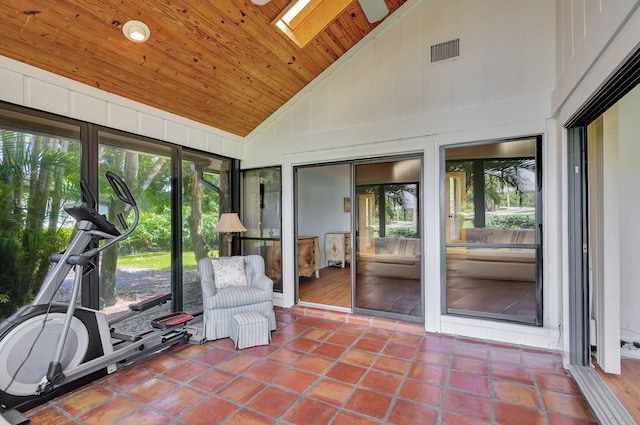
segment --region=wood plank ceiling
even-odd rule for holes
[[[303,48],[298,47],[271,23],[289,4],[291,0],[272,0],[264,6],[256,6],[249,0],[71,0],[1,0],[0,5],[0,55],[5,56],[153,107],[173,113],[240,136],[246,136],[276,110],[352,47],[377,25],[368,22],[358,2],[354,0],[325,30]],[[132,19],[143,21],[151,29],[151,37],[146,43],[134,43],[123,37],[122,24]],[[407,0],[386,0],[391,15]]]

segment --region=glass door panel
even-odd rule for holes
[[[229,177],[230,161],[199,152],[190,151],[185,149],[182,153],[182,258],[183,310],[192,314],[202,311],[202,292],[198,274],[197,264],[200,259],[208,257],[219,257],[221,250],[222,235],[214,231],[221,213],[227,211],[221,203],[229,197],[224,192]]]
[[[541,177],[538,161],[539,139],[527,139],[445,148],[444,207],[446,255],[445,294],[446,313],[541,325],[542,301],[542,288],[540,276],[540,215]]]
[[[160,293],[171,293],[172,241],[171,211],[172,199],[171,172],[171,150],[167,147],[148,143],[129,137],[99,131],[98,159],[99,163],[99,209],[111,222],[118,223],[117,215],[122,213],[127,223],[131,223],[132,216],[130,208],[115,197],[104,176],[106,171],[111,171],[119,175],[129,187],[136,201],[140,211],[140,221],[136,229],[129,238],[103,251],[100,258],[100,308],[109,315],[115,314],[127,310],[129,304]],[[142,313],[139,321],[125,321],[131,326],[148,322]],[[149,314],[160,315],[160,309],[152,309]],[[164,308],[168,314],[172,306],[166,303]]]
[[[296,252],[299,301],[348,309],[352,308],[351,254],[350,250],[351,240],[350,212],[351,164],[331,164],[327,165],[302,167],[296,169]]]
[[[261,255],[265,261],[266,274],[274,281],[274,292],[282,292],[281,253],[280,235],[281,229],[281,172],[279,167],[245,170],[242,174],[242,221],[247,230],[241,234],[243,255],[254,254]]]
[[[355,311],[419,322],[423,320],[421,272],[422,268],[421,239],[419,225],[419,185],[421,173],[421,162],[418,158],[355,165],[357,207],[356,220],[357,235],[356,248]]]

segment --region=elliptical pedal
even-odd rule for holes
[[[129,310],[137,312],[141,312],[171,300],[173,294],[169,293],[170,294],[159,294],[146,298],[135,303],[129,304]]]
[[[174,313],[157,318],[151,321],[152,327],[160,330],[164,330],[180,325],[184,324],[192,320],[193,316],[187,313],[181,312],[177,312],[179,313]]]

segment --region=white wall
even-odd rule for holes
[[[486,1],[464,0],[416,0],[408,2],[390,19],[385,22],[275,114],[248,136],[247,154],[243,166],[248,168],[282,163],[283,155],[326,148],[358,145],[513,124],[544,119],[550,116],[549,96],[554,84],[555,60],[554,52],[555,24],[554,0],[496,0]],[[460,37],[461,55],[459,59],[435,64],[430,64],[430,45]]]
[[[326,265],[324,242],[326,232],[345,231],[350,231],[350,214],[343,211],[343,199],[350,196],[350,166],[346,164],[321,166],[320,167],[302,168],[298,170],[298,179],[297,183],[298,197],[297,202],[298,234],[302,236],[319,236],[320,264],[321,268]]]
[[[241,158],[243,150],[243,138],[191,120],[150,107],[74,81],[8,58],[0,55],[0,100],[116,129],[234,158]]]
[[[561,124],[565,123],[600,85],[639,44],[640,26],[640,15],[638,11],[640,0],[601,0],[597,1],[571,0],[557,0],[557,71],[557,83],[552,95],[552,110],[557,113]]]
[[[559,240],[555,236],[560,225],[557,212],[560,204],[555,121],[551,120],[550,98],[555,82],[555,1],[501,0],[410,0],[390,19],[381,24],[358,45],[248,136],[244,167],[283,165],[283,304],[286,308],[294,302],[293,199],[293,168],[298,165],[405,153],[420,154],[424,160],[422,211],[426,320],[425,329],[433,331],[548,348],[559,348],[560,303]],[[540,328],[441,315],[440,230],[440,147],[445,145],[536,134],[543,134],[545,182],[544,217],[550,231],[545,242],[544,327]],[[461,58],[437,64],[430,64],[430,45],[460,37]]]

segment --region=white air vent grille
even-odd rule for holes
[[[437,44],[431,46],[431,63],[434,63],[449,59],[455,58],[460,56],[460,39],[456,39],[448,41]]]

